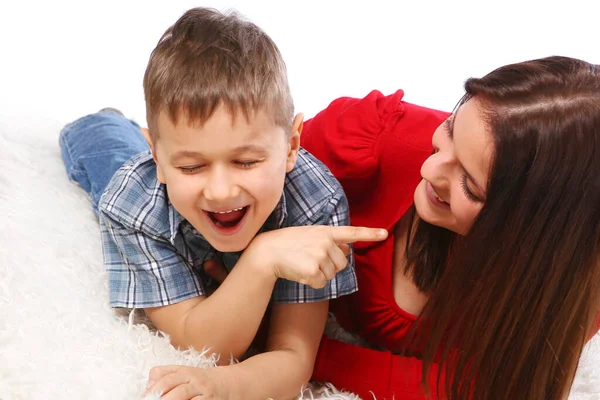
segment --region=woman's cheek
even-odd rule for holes
[[[453,209],[457,223],[462,234],[468,233],[481,208],[480,206],[474,203],[469,200],[465,200],[461,199],[460,203],[456,209]]]

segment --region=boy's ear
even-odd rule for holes
[[[148,128],[140,128],[140,131],[146,140],[151,150],[152,155],[157,168],[157,178],[160,183],[165,184],[166,182],[163,171],[158,162],[154,145],[151,138],[150,133]]]
[[[300,147],[300,138],[303,126],[304,115],[300,113],[295,116],[288,139],[288,150],[286,166],[286,172],[290,172],[294,167],[296,163],[299,149]]]
[[[151,140],[150,133],[148,128],[141,127],[140,130],[141,134],[143,135],[152,150],[153,145]]]

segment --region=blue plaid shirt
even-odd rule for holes
[[[137,308],[163,306],[175,303],[207,293],[206,289],[212,282],[203,269],[203,263],[207,260],[217,258],[230,271],[234,266],[242,253],[223,253],[214,249],[198,231],[176,211],[169,201],[165,186],[157,181],[155,164],[149,152],[136,155],[124,164],[115,174],[108,185],[99,203],[100,221],[105,266],[109,276],[110,303],[112,307]],[[349,213],[347,200],[339,183],[323,164],[303,149],[300,149],[296,167],[286,176],[282,198],[260,231],[268,231],[285,227],[307,225],[349,225]],[[282,303],[316,302],[349,294],[357,290],[357,285],[352,253],[347,267],[321,289],[315,289],[292,281],[278,279],[272,296],[272,301]]]

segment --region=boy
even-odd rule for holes
[[[144,79],[148,129],[141,130],[114,110],[107,109],[74,122],[61,131],[60,144],[69,177],[80,183],[90,194],[100,220],[105,264],[109,274],[110,298],[112,307],[143,308],[157,328],[169,334],[173,345],[200,349],[208,346],[224,360],[230,355],[240,358],[254,339],[268,304],[273,301],[266,351],[241,363],[206,370],[180,367],[162,367],[151,371],[150,391],[169,392],[169,397],[186,399],[199,395],[217,398],[292,398],[310,377],[318,344],[324,328],[329,299],[355,292],[356,282],[348,243],[358,240],[382,240],[386,236],[377,230],[337,226],[348,225],[347,201],[340,186],[323,164],[299,147],[303,115],[294,116],[285,65],[275,44],[260,28],[237,17],[202,8],[187,11],[162,37],[150,58]],[[203,267],[220,262],[231,272],[215,292],[208,297],[209,279]]]

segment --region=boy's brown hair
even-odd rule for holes
[[[159,135],[155,124],[158,114],[164,111],[175,124],[183,114],[190,123],[202,125],[221,104],[234,116],[241,111],[246,118],[258,110],[268,111],[275,123],[288,131],[292,123],[294,108],[288,84],[286,67],[278,48],[269,36],[255,24],[245,20],[237,13],[225,14],[211,8],[195,8],[188,11],[172,26],[166,30],[151,55],[144,77],[144,86],[147,120],[152,141],[156,141]]]

